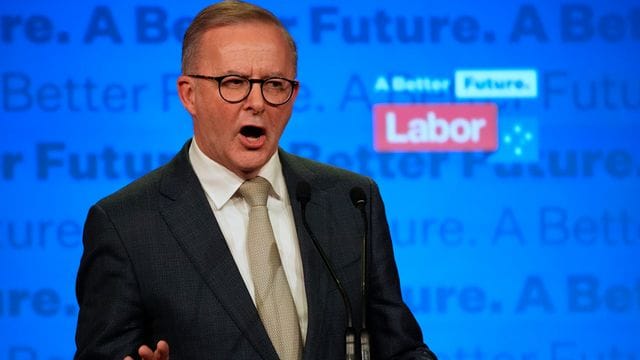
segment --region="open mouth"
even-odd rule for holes
[[[246,125],[248,126],[243,126],[240,131],[241,135],[252,138],[258,138],[264,135],[266,131],[262,128],[256,126]]]

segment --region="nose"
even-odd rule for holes
[[[244,110],[251,110],[255,113],[260,113],[264,111],[265,105],[265,101],[262,95],[260,83],[251,83],[250,86],[251,86],[249,94],[244,102]]]

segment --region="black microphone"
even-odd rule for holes
[[[345,344],[346,342],[345,357],[346,360],[356,360],[355,351],[355,330],[353,326],[351,304],[345,290],[337,277],[329,260],[316,238],[309,225],[306,218],[306,207],[311,197],[311,189],[309,184],[305,181],[301,181],[297,184],[296,195],[297,199],[301,204],[302,222],[308,234],[309,234],[316,249],[320,255],[326,268],[334,281],[342,297],[344,304],[347,317],[347,323],[345,333]]]
[[[368,234],[368,222],[365,208],[366,204],[366,195],[364,191],[361,187],[353,187],[350,192],[350,197],[353,204],[358,210],[359,208],[363,221],[363,234],[361,250],[361,292],[362,300],[361,304],[362,318],[362,327],[360,333],[360,338],[361,360],[370,360],[370,341],[369,334],[366,328],[366,319],[367,289],[366,283],[367,275],[367,250],[368,246],[367,242]]]

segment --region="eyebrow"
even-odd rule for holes
[[[230,70],[222,74],[223,76],[232,75],[243,76],[241,77],[251,78],[249,74],[241,72],[241,71]],[[276,77],[289,78],[283,73],[279,71],[271,73],[267,75],[259,78],[264,79],[272,77]]]

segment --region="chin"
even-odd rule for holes
[[[241,172],[245,174],[251,174],[255,173],[256,174],[256,176],[259,171],[266,163],[269,159],[269,157],[267,157],[263,159],[255,159],[255,161],[244,161],[238,164],[237,168],[240,169]]]

